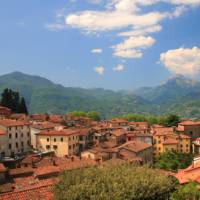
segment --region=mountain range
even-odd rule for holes
[[[100,89],[102,88],[89,89],[66,87],[54,83],[47,79],[37,76],[28,75],[20,72],[15,72],[0,76],[0,93],[6,88],[9,88],[20,92],[21,95],[25,97],[27,104],[30,113],[56,113],[63,114],[67,112],[78,110],[85,111],[96,111],[100,113],[102,117],[108,117],[126,114],[129,113],[154,114],[158,115],[168,113],[176,113],[184,117],[193,117],[200,118],[200,82],[189,79],[182,76],[177,76],[169,79],[163,84],[156,87],[146,87],[140,88],[132,92],[128,91],[124,92],[121,91],[117,92],[110,90]]]

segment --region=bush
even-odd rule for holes
[[[172,178],[167,177],[162,174],[160,174],[158,170],[154,170],[147,167],[138,167],[131,164],[116,165],[112,165],[108,164],[110,165],[75,170],[73,171],[66,171],[62,176],[59,182],[55,187],[54,194],[54,199],[57,200],[157,200],[164,200],[175,187],[177,182]]]

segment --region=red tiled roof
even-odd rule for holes
[[[190,139],[191,137],[187,135],[183,134],[179,134],[179,137],[182,139]]]
[[[172,127],[167,127],[169,128],[163,127],[159,127],[161,128],[154,128],[153,131],[155,136],[160,136],[170,134],[174,134],[174,128]]]
[[[117,137],[125,135],[125,130],[121,129],[116,129],[118,130],[114,130],[110,133],[113,135]]]
[[[174,176],[178,179],[180,184],[184,184],[187,183],[192,180],[192,181],[196,181],[197,179],[197,183],[200,179],[200,161],[197,161],[196,163],[189,166],[188,168],[179,170]]]
[[[119,149],[123,148],[134,152],[139,152],[149,148],[153,146],[146,143],[139,141],[130,141],[128,142],[127,142],[119,147],[118,147]]]
[[[53,185],[51,184],[47,185],[45,185],[43,186],[37,187],[30,189],[14,192],[7,193],[5,194],[1,194],[0,196],[0,200],[52,200],[53,198]]]
[[[47,166],[43,167],[38,167],[35,171],[35,175],[38,176],[42,176],[51,174],[55,173],[59,173],[60,172],[60,168],[57,166]]]
[[[129,122],[130,125],[139,125],[148,126],[148,122]]]
[[[67,136],[74,135],[78,135],[78,131],[77,130],[67,129],[62,129],[64,130],[56,131],[58,130],[43,131],[36,135],[49,136]]]
[[[4,136],[6,133],[6,131],[1,129],[0,130],[0,136]]]
[[[170,138],[166,139],[163,143],[163,145],[169,145],[178,144],[178,141],[177,140],[172,138]]]
[[[3,119],[1,120],[0,121],[0,125],[7,127],[16,126],[21,126],[30,125],[30,123],[24,121],[20,121],[8,119]]]
[[[63,119],[64,118],[60,115],[49,115],[49,121],[55,123],[61,123]]]
[[[3,112],[1,111],[11,113],[11,109],[10,109],[6,107],[0,106],[0,112]]]
[[[31,167],[23,167],[21,168],[10,169],[9,171],[9,174],[12,176],[20,175],[25,174],[33,173],[34,171],[35,170]]]
[[[29,116],[31,117],[30,118],[37,121],[37,120],[40,121],[47,121],[45,120],[49,117],[48,116],[47,114],[33,114]]]
[[[110,121],[112,124],[112,122],[121,123],[128,123],[128,120],[119,118],[115,118]]]
[[[182,122],[178,124],[180,125],[185,126],[199,126],[200,125],[200,121],[196,121],[189,120],[185,121]]]
[[[55,128],[55,124],[48,122],[40,122],[32,124],[32,126],[33,128],[42,130],[49,129],[54,129]]]

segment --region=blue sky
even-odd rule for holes
[[[86,88],[100,87],[118,90],[119,89],[132,89],[144,86],[152,86],[157,85],[163,82],[169,77],[173,75],[180,74],[193,78],[199,79],[200,63],[200,0],[144,0],[142,1],[134,0],[30,0],[1,0],[0,6],[0,75],[14,71],[19,71],[30,74],[39,75],[66,86],[78,86]]]

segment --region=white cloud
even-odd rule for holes
[[[66,18],[66,24],[75,27],[80,28],[87,31],[106,31],[119,29],[126,28],[132,26],[134,30],[136,26],[137,27],[144,27],[156,25],[162,20],[173,16],[176,17],[180,16],[183,10],[183,6],[199,5],[200,0],[141,0],[113,0],[108,4],[108,8],[102,11],[96,11],[88,10],[81,12],[69,14]],[[164,2],[170,4],[178,5],[178,9],[179,10],[175,9],[175,13],[168,12],[164,12],[152,11],[145,13],[140,12],[143,5],[144,6],[149,6],[160,2]]]
[[[123,42],[112,47],[114,50],[114,55],[119,57],[128,58],[141,58],[143,54],[142,53],[142,49],[145,49],[151,46],[155,43],[155,39],[149,36],[147,37],[143,36],[139,36],[137,37],[130,37]]]
[[[153,25],[155,26],[150,26],[139,29],[135,29],[130,31],[122,32],[121,32],[117,35],[122,36],[129,36],[127,37],[134,36],[143,36],[151,33],[160,32],[162,29],[163,28],[159,25]]]
[[[185,12],[195,6],[200,6],[200,0],[84,0],[94,4],[100,4],[104,6],[104,8],[100,10],[85,10],[77,12],[73,12],[66,15],[66,10],[64,9],[59,10],[56,15],[56,19],[55,23],[47,24],[46,27],[51,30],[61,30],[67,27],[78,28],[83,32],[89,34],[94,33],[92,34],[98,35],[102,32],[111,31],[115,31],[116,36],[125,37],[124,42],[113,46],[114,51],[113,54],[118,57],[129,58],[142,58],[144,49],[151,47],[155,43],[155,39],[149,36],[155,33],[160,32],[162,29],[161,22],[166,19],[172,19],[181,16]],[[156,7],[151,6],[159,3],[168,4],[170,5],[170,10],[162,11],[156,9]],[[90,53],[101,53],[101,51],[96,49]],[[78,3],[78,0],[71,0],[71,2]],[[138,40],[138,46],[134,46],[133,42],[137,43]],[[150,9],[142,9],[147,6]]]
[[[127,58],[141,58],[143,55],[143,50],[151,46],[155,43],[155,39],[154,39],[148,35],[161,31],[162,29],[160,22],[165,19],[172,19],[181,15],[190,7],[200,4],[200,0],[135,0],[105,0],[107,3],[104,10],[97,11],[93,10],[87,10],[79,12],[72,13],[65,17],[65,21],[66,25],[83,30],[88,33],[99,33],[105,31],[111,31],[116,30],[118,36],[128,37],[122,43],[113,46],[114,51],[113,55],[120,57]],[[173,11],[167,11],[163,12],[155,10],[146,12],[142,12],[142,8],[145,6],[150,6],[161,2],[172,5],[174,9]],[[138,45],[134,46],[138,41]],[[123,32],[120,31],[123,29]]]
[[[86,31],[92,31],[96,32],[101,31],[108,31],[120,29],[129,27],[130,26],[144,27],[149,26],[155,25],[161,21],[163,19],[167,17],[167,13],[151,12],[146,14],[140,15],[138,15],[126,12],[122,12],[117,10],[118,11],[85,11],[78,14],[72,14],[66,17],[66,24],[71,26],[74,27],[82,29]]]
[[[167,51],[167,52],[161,54],[160,57],[160,62],[164,64],[164,65],[171,73],[176,74],[180,74],[186,76],[191,76],[191,77],[196,75],[199,74],[200,70],[200,50],[198,47],[194,47],[190,49],[188,48],[181,48]]]
[[[98,54],[102,53],[104,51],[102,49],[98,48],[94,49],[93,50],[92,48],[91,53]]]
[[[124,71],[125,68],[124,65],[120,64],[113,68],[113,71],[120,72]]]
[[[104,74],[105,68],[103,66],[99,66],[95,68],[94,71],[99,74],[102,75]]]

